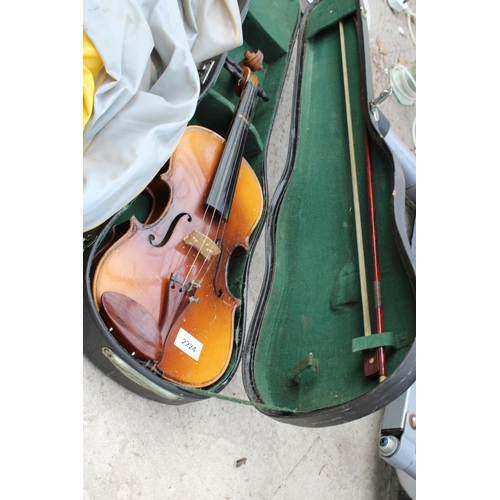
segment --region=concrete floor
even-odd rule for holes
[[[129,392],[102,374],[84,356],[83,361],[83,496],[85,500],[186,499],[222,500],[250,498],[263,499],[317,499],[396,500],[404,497],[393,469],[378,457],[378,432],[383,411],[347,424],[324,429],[305,429],[276,422],[250,407],[218,400],[208,400],[179,407],[164,405],[141,398]],[[391,64],[398,63],[408,66],[415,60],[415,47],[408,33],[405,14],[394,14],[385,0],[369,0],[370,40],[375,96],[389,86],[389,71]],[[381,107],[396,132],[410,149],[415,150],[411,133],[416,106],[404,106],[392,95]],[[224,394],[247,399],[240,378],[237,374]],[[249,313],[258,290],[258,283],[252,281],[249,300]],[[236,468],[236,461],[244,458],[247,462]],[[286,130],[278,128],[276,134],[285,134]],[[415,3],[410,0],[410,8],[415,11]],[[402,26],[404,35],[397,29]]]

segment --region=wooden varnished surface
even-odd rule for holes
[[[157,322],[161,323],[170,295],[169,289],[171,276],[175,274],[189,286],[190,281],[200,285],[194,296],[195,301],[188,304],[181,315],[169,331],[163,331],[164,351],[158,366],[164,373],[165,378],[186,385],[200,387],[214,382],[227,366],[232,352],[235,308],[240,304],[227,288],[226,277],[227,265],[231,255],[238,247],[247,248],[251,233],[261,217],[263,202],[260,185],[248,162],[243,161],[228,222],[219,224],[219,217],[206,210],[204,203],[223,147],[223,139],[216,134],[200,127],[188,127],[171,159],[169,168],[162,178],[171,187],[171,200],[163,215],[155,222],[145,226],[133,219],[131,229],[103,256],[96,269],[92,292],[99,308],[101,295],[107,291],[114,291],[130,297],[146,308]],[[183,240],[194,231],[205,234],[220,246],[221,254],[207,260],[193,247]],[[199,359],[195,359],[173,344],[181,328],[197,339],[203,345]]]

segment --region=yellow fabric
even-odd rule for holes
[[[93,106],[94,94],[96,87],[96,81],[100,72],[103,67],[103,63],[94,45],[84,31],[83,34],[83,129],[91,116]]]

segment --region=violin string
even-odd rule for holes
[[[192,271],[201,253],[201,245],[192,263],[189,267],[189,271],[187,272],[184,280],[181,286],[181,290],[185,286]],[[204,275],[200,282],[197,282],[198,278],[200,274],[203,269],[204,264],[210,259],[206,257],[195,277],[193,281],[200,286],[209,269],[210,269],[210,264],[208,267],[204,274]],[[209,233],[213,226],[216,210],[214,209],[211,216],[210,221],[206,230],[205,238],[209,238]],[[182,263],[179,270],[181,270],[185,265],[186,261],[192,250],[194,245],[195,244],[191,243],[189,248],[185,255]],[[215,237],[215,240],[217,240],[222,221],[222,217],[219,217],[219,220]],[[205,209],[204,214],[202,220],[202,227],[207,215],[210,207],[207,205]],[[218,202],[221,192],[219,192],[217,200]]]
[[[201,285],[211,267],[213,262],[215,259],[212,258],[209,262],[209,264],[206,269],[199,283]],[[222,247],[222,240],[223,242],[226,227],[225,223],[222,227],[222,233],[220,237],[215,240],[219,239],[221,242],[221,247]],[[217,237],[218,235],[222,221],[222,217],[221,219],[220,217],[217,230]],[[202,270],[202,266],[196,277],[196,281],[197,280]],[[209,260],[207,259],[204,261],[206,262]],[[222,248],[221,248],[221,252],[222,252]]]
[[[190,274],[201,252],[201,245],[192,263],[189,267],[189,271],[187,272],[183,282],[181,286],[181,290],[185,286],[188,280]],[[187,259],[191,252],[194,246],[194,243],[191,243],[187,251],[184,256],[184,258],[179,268],[179,273],[186,264]],[[207,206],[205,209],[204,214],[202,220],[202,227],[208,212],[209,207]],[[214,217],[214,214],[212,214],[208,230],[209,231],[212,225]],[[199,272],[198,272],[193,281],[194,281],[198,278]],[[206,239],[208,236],[208,232],[204,235]],[[201,230],[201,227],[197,228]],[[207,258],[205,258],[206,263]]]
[[[250,112],[257,93],[257,86],[250,80],[251,84],[249,94],[249,98],[245,100],[244,105],[240,114],[240,120],[237,124],[237,128],[243,129],[245,125],[244,121]],[[211,267],[213,261],[213,257],[205,257],[204,261],[199,268],[193,281],[200,286]],[[215,243],[218,239],[222,240],[225,232],[226,224],[222,224],[223,218],[221,213],[218,222],[215,237]],[[185,286],[188,280],[189,276],[192,272],[201,253],[201,245],[187,273],[181,286],[181,290]],[[214,209],[204,237],[209,238],[209,234],[213,226],[215,217],[217,210]],[[222,196],[226,196],[226,200],[230,196],[230,192],[226,192],[221,188],[217,195],[216,204],[218,204]],[[179,269],[180,270],[184,267],[188,256],[194,245],[192,242],[187,252]],[[221,185],[223,185],[229,175],[235,174],[228,169],[224,173]],[[209,208],[207,204],[202,221],[204,222]],[[205,267],[205,270],[200,281],[197,280]],[[222,225],[222,236],[218,236]],[[247,88],[243,90],[244,94],[247,92]],[[237,129],[236,134],[241,133]],[[247,96],[242,95],[242,99]],[[208,266],[204,265],[208,262]]]
[[[214,259],[211,257],[205,257],[205,262],[201,265],[199,270],[195,277],[194,281],[200,286],[203,282],[211,267],[212,263]],[[217,230],[215,235],[214,242],[216,243],[218,239],[223,242],[225,232],[226,224],[222,224],[223,218],[219,217],[217,226]],[[209,226],[205,237],[208,238],[208,233],[212,227],[215,218],[216,210],[212,210],[212,214]],[[202,271],[204,266],[207,262],[209,263],[204,272],[200,280],[198,279]],[[190,273],[191,271],[201,251],[199,251],[190,269]],[[207,205],[204,215],[203,220],[204,220],[209,208]],[[222,225],[222,234],[219,236],[220,229]]]
[[[213,263],[215,259],[206,257],[204,263],[201,265],[199,270],[194,280],[198,285],[200,288]],[[200,275],[203,270],[204,264],[206,264],[208,261],[208,266],[205,267],[205,271],[202,276],[201,279],[198,279]],[[222,241],[225,230],[225,226],[224,224],[221,237],[217,239],[220,239],[221,242]],[[219,221],[217,232],[217,234],[220,228],[221,222],[222,221]]]
[[[185,286],[192,271],[201,253],[202,244],[200,247],[192,263],[189,267],[189,271],[187,272],[183,283],[182,284],[181,289]],[[205,257],[204,261],[201,265],[200,268],[196,274],[193,281],[201,286],[202,281],[197,282],[199,276],[203,268],[204,264],[212,258],[208,257]],[[212,227],[215,216],[215,211],[214,209],[212,215],[206,234],[204,234],[204,238],[209,238],[208,234]],[[192,248],[193,248],[193,244],[191,244],[189,250],[186,254],[184,260],[184,264]],[[219,223],[217,228],[216,239],[219,231],[222,218],[220,218]],[[205,220],[205,216],[209,208],[207,207],[204,214],[203,221]],[[207,267],[210,268],[210,265]]]
[[[190,274],[201,252],[201,247],[197,253],[193,262],[189,268],[189,272],[187,272],[184,280],[181,286],[181,290],[184,287],[188,280]],[[184,257],[183,261],[180,266],[178,272],[180,272],[185,265],[188,257],[190,255],[194,245],[195,244],[191,243]],[[212,227],[215,216],[215,210],[213,210],[212,215],[204,236],[207,237]],[[203,227],[209,208],[208,204],[205,208],[201,226]],[[222,189],[219,190],[216,201],[218,203],[222,194]],[[219,218],[219,222],[216,237],[220,227],[222,217]],[[223,180],[225,180],[227,173],[225,171]],[[195,278],[195,282],[199,274],[199,271]],[[200,271],[203,267],[203,263],[200,269]],[[199,226],[198,229],[202,229]],[[207,260],[205,257],[205,262]]]

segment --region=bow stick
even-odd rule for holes
[[[365,127],[365,133],[364,137],[365,143],[365,151],[369,210],[370,222],[370,236],[372,256],[373,276],[374,302],[375,309],[376,329],[377,334],[384,332],[384,320],[382,302],[381,279],[376,222],[375,211],[375,203],[372,166],[367,127]],[[377,347],[376,352],[378,363],[378,368],[379,382],[383,382],[387,377],[387,372],[386,353],[384,347]]]
[[[359,202],[359,197],[354,147],[348,76],[346,57],[345,43],[343,22],[339,20],[339,26],[341,50],[346,110],[349,146],[351,170],[354,205],[357,246],[358,250],[358,261],[363,315],[364,333],[365,337],[371,335],[371,327],[366,273],[363,240]],[[370,376],[378,372],[380,382],[386,379],[385,356],[385,349],[380,347],[377,351],[377,360],[370,351],[364,353],[364,370],[365,376]],[[382,309],[377,307],[377,319]]]
[[[362,302],[364,330],[365,337],[371,335],[371,328],[368,299],[364,252],[360,213],[358,186],[357,178],[352,125],[350,101],[348,77],[346,59],[343,23],[341,20],[339,24],[343,73],[346,109],[350,159],[352,182],[354,205],[356,234],[358,253],[359,272]]]

